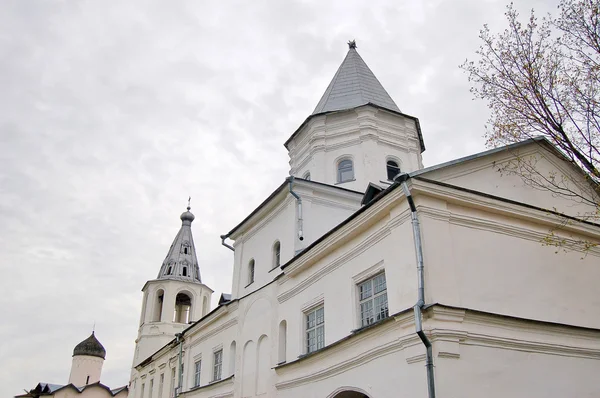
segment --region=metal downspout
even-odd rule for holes
[[[177,398],[181,392],[183,379],[182,364],[182,348],[183,342],[182,333],[178,333],[174,336],[176,336],[176,340],[179,344],[179,348],[178,369],[178,385],[175,390],[174,395],[175,398]]]
[[[432,345],[422,328],[422,309],[425,305],[424,290],[424,268],[422,247],[420,225],[417,216],[417,210],[413,198],[406,182],[409,177],[407,173],[397,176],[397,182],[401,182],[403,190],[409,204],[411,212],[411,219],[415,248],[417,263],[418,285],[418,301],[414,307],[415,325],[416,332],[426,348],[426,368],[427,372],[428,398],[435,398],[434,368],[433,363]]]
[[[294,176],[292,176],[288,178],[289,186],[289,191],[294,197],[296,199],[298,211],[298,215],[297,219],[298,225],[297,224],[298,229],[297,234],[298,234],[298,238],[301,242],[304,239],[303,234],[303,229],[302,206],[302,201],[299,195],[293,191],[293,188]]]
[[[225,242],[225,241],[228,237],[228,235],[222,235],[220,236],[221,240],[221,244],[229,249],[233,251],[235,251],[235,249],[230,245],[226,243]]]

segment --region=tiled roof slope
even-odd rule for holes
[[[351,45],[346,57],[325,92],[312,114],[313,115],[328,112],[354,108],[360,106],[370,103],[395,111],[400,112],[398,107],[366,64],[356,50],[355,45]]]

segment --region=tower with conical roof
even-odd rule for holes
[[[348,53],[333,78],[313,112],[292,135],[285,143],[290,159],[290,175],[351,189],[362,191],[371,183],[391,180],[397,173],[414,171],[423,167],[421,153],[425,150],[418,119],[402,113],[398,107],[357,51],[356,41],[350,41]]]
[[[198,320],[208,313],[213,291],[202,283],[191,229],[191,225],[195,218],[188,204],[187,210],[180,217],[182,224],[160,268],[157,278],[146,282],[142,290],[144,294],[142,309],[134,359],[134,366],[144,360],[174,338],[175,334],[180,332],[193,322]]]
[[[106,353],[105,349],[95,336],[94,332],[87,338],[75,346],[73,353],[73,357],[71,371],[69,379],[69,383],[79,387],[99,382]]]

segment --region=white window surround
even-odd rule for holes
[[[223,352],[222,348],[213,352],[213,377],[212,382],[221,380],[222,372],[223,356]]]
[[[353,305],[353,313],[355,321],[356,328],[359,329],[361,328],[360,308],[359,304],[360,299],[358,286],[363,282],[385,271],[384,261],[380,260],[368,268],[363,270],[359,273],[354,275],[351,280],[349,287],[351,294]]]
[[[336,183],[338,184],[353,181],[355,180],[355,173],[354,162],[352,158],[344,156],[337,160],[335,164],[336,166]]]
[[[197,387],[200,386],[201,368],[202,363],[201,359],[194,361],[194,380],[193,387]]]
[[[305,353],[309,354],[325,347],[325,328],[324,305],[321,305],[304,313],[304,326],[305,324],[304,341]]]
[[[389,313],[387,290],[387,285],[385,272],[381,272],[361,282],[357,285],[359,324],[360,327],[365,327],[377,322],[388,317]]]

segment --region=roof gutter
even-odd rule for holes
[[[235,249],[230,245],[226,243],[225,244],[225,240],[229,237],[228,233],[227,235],[222,235],[220,236],[221,240],[221,244],[227,248],[233,251],[235,251]]]
[[[416,333],[420,338],[426,349],[426,364],[428,391],[428,398],[435,398],[435,387],[433,361],[432,346],[430,341],[423,330],[422,321],[422,310],[425,305],[424,288],[424,267],[422,246],[420,226],[417,214],[417,210],[409,188],[406,182],[410,177],[408,174],[404,173],[395,177],[395,182],[400,183],[409,204],[411,212],[411,218],[417,265],[418,287],[418,300],[414,307],[415,325]]]

